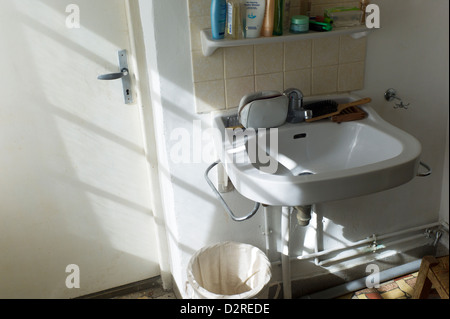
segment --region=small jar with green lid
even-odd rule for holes
[[[290,32],[296,34],[305,33],[309,31],[309,17],[302,15],[296,15],[291,18]]]

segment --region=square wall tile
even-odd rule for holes
[[[299,70],[289,71],[284,72],[284,90],[291,88],[296,88],[300,90],[305,96],[311,95],[311,78],[312,68]]]
[[[285,63],[284,70],[289,71],[307,68],[311,67],[312,63],[312,40],[301,40],[303,41],[287,42],[286,41],[284,49],[285,59]]]
[[[193,51],[192,56],[193,76],[194,82],[199,82],[213,80],[219,80],[224,78],[223,50],[221,49],[215,51],[212,55],[207,57],[202,54],[202,51]]]
[[[283,71],[284,61],[284,47],[283,43],[273,43],[275,44],[254,45],[255,52],[254,56],[255,60],[255,74],[263,74],[274,73]]]
[[[225,85],[224,80],[215,80],[217,81],[198,82],[194,84],[194,90],[196,105],[196,112],[200,113],[213,112],[211,111],[221,110],[226,108],[225,97]]]
[[[244,77],[228,79],[225,80],[226,90],[226,105],[227,109],[233,108],[239,106],[240,101],[242,97],[250,93],[255,92],[255,76],[247,76],[249,77]]]
[[[313,67],[324,66],[337,65],[339,61],[339,53],[340,37],[331,37],[329,38],[325,38],[317,39],[313,40],[313,57],[312,59]]]
[[[338,91],[343,92],[359,90],[364,88],[365,62],[356,62],[358,63],[343,64],[339,65],[338,87]]]
[[[340,43],[339,63],[345,63],[358,62],[365,61],[366,53],[366,48],[367,38],[363,37],[358,39],[354,39],[350,36],[346,35],[347,36],[341,36]]]
[[[253,46],[242,46],[240,47],[233,47],[224,49],[225,74],[225,78],[232,78],[245,76],[249,76],[254,74],[254,50]]]
[[[255,91],[274,90],[281,92],[283,92],[284,85],[283,81],[284,81],[282,72],[278,73],[274,73],[261,75],[256,75],[255,78]]]
[[[327,67],[323,67],[313,68],[312,73],[312,94],[315,95],[320,94],[333,93],[337,92],[338,66],[331,66]]]

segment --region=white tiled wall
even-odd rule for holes
[[[364,88],[364,78],[366,47],[366,38],[354,39],[348,36],[340,36],[311,40],[302,40],[294,42],[244,46],[218,49],[215,53],[208,57],[202,56],[199,30],[210,27],[210,0],[189,0],[189,12],[194,88],[196,100],[196,112],[201,113],[237,107],[242,96],[253,91],[270,90],[283,91],[288,88],[293,87],[299,88],[306,96],[312,95],[352,91]],[[312,0],[311,15],[322,14],[324,8],[345,5],[358,6],[359,1]],[[306,14],[307,0],[291,0],[291,15],[298,14]]]

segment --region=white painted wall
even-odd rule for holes
[[[395,1],[380,0],[372,2],[379,5],[381,10],[381,29],[373,33],[368,40],[365,89],[359,93],[372,97],[379,104],[377,109],[384,118],[418,138],[423,147],[422,160],[433,168],[433,173],[430,177],[416,179],[412,184],[412,193],[406,197],[415,199],[410,202],[423,208],[423,213],[434,214],[440,211],[440,219],[448,221],[448,146],[449,78],[448,74],[449,64],[449,24],[447,16],[449,2],[445,0],[426,1],[416,0],[405,0]],[[394,110],[391,103],[383,100],[383,92],[390,87],[396,88],[400,97],[411,104],[409,110]]]
[[[317,205],[318,210],[323,218],[325,235],[323,249],[331,248],[362,239],[374,233],[385,233],[437,221],[441,207],[442,179],[447,131],[448,105],[448,46],[448,23],[445,14],[448,10],[448,2],[444,0],[434,1],[417,0],[387,1],[374,1],[381,5],[382,29],[375,32],[369,39],[365,90],[359,93],[372,97],[377,110],[388,120],[417,137],[423,145],[423,160],[434,168],[433,176],[426,178],[417,178],[405,185],[383,192],[367,196]],[[261,212],[247,222],[235,223],[228,218],[204,181],[203,174],[209,163],[174,163],[170,157],[170,150],[179,140],[171,140],[171,132],[176,129],[185,129],[193,135],[193,120],[200,120],[205,129],[209,123],[209,115],[195,115],[189,44],[189,32],[187,2],[178,0],[152,1],[141,0],[140,5],[151,78],[154,112],[156,124],[162,189],[171,255],[172,271],[176,283],[185,297],[186,269],[190,256],[198,249],[210,243],[228,240],[241,241],[263,248],[264,244],[261,228],[263,221]],[[403,98],[412,104],[410,110],[392,110],[391,105],[383,102],[382,97],[385,89],[395,87]],[[307,230],[295,227],[292,237],[292,253],[300,253],[304,244],[307,252],[314,248],[308,240],[313,232],[310,226]],[[225,196],[237,211],[246,213],[253,205],[237,194],[231,193]],[[278,236],[279,212],[278,208],[270,208],[274,238]],[[439,24],[443,25],[440,32],[436,32]],[[192,146],[188,149],[192,152],[198,151]]]

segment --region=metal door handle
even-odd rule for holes
[[[128,75],[129,74],[128,69],[124,68],[125,69],[122,69],[120,73],[114,73],[99,75],[98,78],[100,80],[114,80],[122,78]]]
[[[100,75],[96,78],[99,80],[112,80],[121,79],[122,81],[123,93],[125,104],[133,103],[133,96],[131,78],[129,71],[128,63],[127,58],[127,53],[125,49],[118,51],[119,68],[120,72]]]

